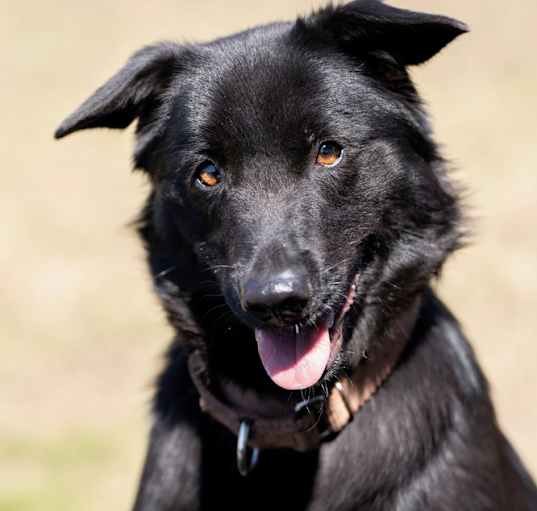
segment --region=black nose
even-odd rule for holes
[[[310,281],[305,273],[292,270],[287,270],[280,273],[264,278],[253,276],[248,279],[242,288],[241,303],[244,310],[252,314],[262,321],[273,323],[289,323],[302,319],[310,301],[312,292]]]

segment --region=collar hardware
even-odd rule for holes
[[[319,396],[298,402],[287,415],[277,417],[255,416],[239,403],[233,403],[215,393],[209,374],[208,363],[205,353],[196,349],[188,354],[188,371],[199,395],[200,408],[203,412],[237,436],[237,446],[236,450],[238,470],[244,476],[250,473],[257,463],[261,449],[272,449],[287,448],[302,452],[319,448],[321,444],[334,438],[351,422],[356,414],[376,393],[389,378],[401,357],[417,318],[420,302],[419,297],[408,310],[399,317],[392,334],[378,341],[374,352],[362,360],[351,374],[341,377],[335,384],[327,397]]]
[[[257,464],[260,452],[259,448],[252,448],[251,451],[248,445],[251,428],[250,420],[242,420],[240,424],[237,439],[236,456],[237,454],[237,466],[240,474],[245,477],[254,469]]]

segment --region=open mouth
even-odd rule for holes
[[[358,278],[357,274],[346,296],[346,300],[338,313],[332,312],[326,315],[313,326],[297,326],[284,329],[255,329],[255,335],[258,345],[258,351],[263,365],[267,373],[274,383],[287,390],[299,390],[311,387],[320,381],[328,366],[333,362],[341,347],[343,334],[343,325],[345,317],[354,302]]]

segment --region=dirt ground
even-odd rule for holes
[[[114,0],[37,2],[0,0],[0,43],[4,47],[0,80],[2,186],[0,190],[0,354],[0,511],[129,509],[142,463],[152,382],[170,335],[145,273],[143,252],[128,224],[148,191],[143,176],[129,173],[132,132],[87,131],[57,144],[51,134],[59,122],[142,45],[161,39],[188,41],[211,38],[261,22],[289,18],[321,4],[304,0],[245,1],[162,0],[154,3]],[[463,323],[489,378],[500,422],[532,471],[537,476],[537,316],[536,225],[537,163],[537,67],[535,63],[537,4],[534,0],[500,1],[399,0],[398,6],[449,14],[468,22],[473,29],[427,66],[414,71],[415,80],[430,106],[437,134],[461,181],[466,184],[475,230],[474,243],[449,262],[438,289]]]

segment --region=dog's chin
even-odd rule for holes
[[[330,371],[342,349],[344,321],[354,301],[358,277],[356,275],[347,292],[345,301],[336,312],[332,311],[316,320],[302,325],[292,325],[281,328],[256,328],[255,333],[260,359],[267,374],[274,383],[285,390],[301,390],[317,386]]]

